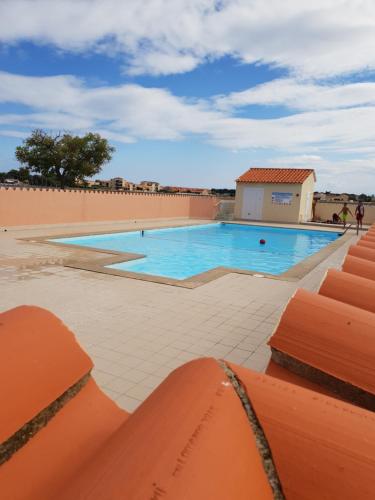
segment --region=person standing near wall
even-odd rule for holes
[[[362,224],[364,216],[364,206],[362,201],[359,201],[357,206],[355,210],[355,214],[357,222],[357,236],[359,232],[359,229],[362,229]]]
[[[342,214],[342,216],[341,218],[343,222],[344,228],[346,227],[346,221],[349,213],[353,216],[352,212],[351,211],[347,205],[345,202],[341,210],[338,215]]]

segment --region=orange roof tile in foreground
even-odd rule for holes
[[[367,233],[361,237],[361,240],[365,241],[374,242],[375,242],[375,235],[374,235],[371,233]]]
[[[319,499],[342,500],[364,499],[369,500],[375,498],[374,472],[375,468],[375,418],[373,413],[346,403],[259,373],[253,372],[243,367],[231,365],[232,369],[244,385],[255,412],[268,440],[285,495],[288,500],[315,500]]]
[[[77,395],[73,398],[52,418],[48,424],[33,437],[6,462],[0,465],[0,499],[5,500],[46,500],[55,499],[60,491],[64,490],[71,479],[84,464],[99,452],[106,442],[126,419],[128,414],[122,410],[101,391],[91,378]],[[76,500],[78,496],[70,498]]]
[[[77,472],[70,485],[57,500],[69,500],[82,497],[88,500],[107,499],[147,499],[158,498],[206,500],[211,499],[273,499],[272,493],[265,475],[252,431],[240,401],[217,362],[212,359],[202,359],[188,363],[174,371],[135,412],[87,467]]]
[[[332,391],[316,382],[313,382],[305,377],[292,372],[288,369],[281,366],[271,358],[266,368],[265,373],[270,376],[277,378],[286,382],[294,384],[304,388],[312,390],[317,392],[323,394],[339,399],[344,400],[340,395],[336,394]]]
[[[237,180],[237,182],[262,183],[277,183],[302,184],[312,173],[315,179],[315,174],[313,169],[301,169],[279,168],[250,168],[249,170],[240,176]]]
[[[274,497],[264,470],[254,436],[239,398],[216,361],[212,360],[199,360],[179,370],[163,384],[153,394],[131,418],[100,391],[91,378],[51,419],[52,420],[0,466],[0,488],[2,500],[32,500],[64,498],[68,499],[89,498],[110,500],[143,498],[148,499],[166,495],[171,499],[193,498],[199,500],[214,498],[219,500],[256,498],[270,500]],[[38,411],[47,407],[91,368],[92,362],[75,341],[70,331],[52,314],[39,308],[21,307],[1,315],[0,347],[1,375],[1,398],[5,393],[10,399],[10,415],[13,421],[12,432],[18,431]],[[8,429],[9,416],[3,411],[1,417],[1,427]],[[9,434],[2,429],[1,445]],[[7,408],[5,400],[1,408]],[[12,404],[18,400],[18,408]]]
[[[366,259],[359,258],[349,255],[347,255],[343,263],[342,268],[343,271],[363,277],[367,279],[375,280],[375,263]]]
[[[213,359],[202,359],[187,364],[173,372],[129,418],[100,391],[91,378],[39,432],[0,467],[0,497],[5,500],[73,499],[102,500],[165,498],[204,500],[212,498],[218,500],[255,498],[260,500],[273,498],[251,427],[241,400],[224,372]],[[287,500],[326,498],[333,500],[372,499],[375,495],[373,476],[375,465],[375,419],[372,413],[275,379],[233,366],[238,377],[243,381],[260,423],[265,432]],[[44,323],[53,326],[53,316],[44,311],[20,307],[17,313],[23,315],[23,329],[16,328],[16,339],[19,331],[32,331],[31,326],[37,315],[41,331]],[[63,347],[72,336],[68,329],[61,328],[56,342]],[[76,357],[68,356],[67,361],[84,367],[78,356],[79,344],[72,343],[71,348]],[[19,347],[10,341],[9,347]],[[41,356],[41,366],[47,365]],[[44,340],[36,335],[37,343]]]
[[[363,240],[361,239],[359,240],[358,240],[356,244],[359,246],[361,246],[369,248],[375,249],[375,242]]]
[[[53,314],[39,308],[22,306],[0,315],[0,402],[2,410],[0,418],[0,444],[4,442],[23,426],[48,406],[92,369],[92,361],[79,346],[71,332]],[[35,435],[7,461],[0,466],[0,495],[2,500],[51,499],[62,489],[75,471],[92,456],[126,419],[128,415],[99,390],[94,381],[90,378],[80,391]]]
[[[278,350],[271,355],[273,359],[289,369],[340,394],[344,399],[349,397],[357,404],[375,409],[375,315],[370,312],[318,294],[299,289],[291,299],[287,306],[273,335],[269,341],[272,350]],[[287,355],[286,359],[282,358],[277,352]],[[345,383],[352,385],[349,390]],[[308,370],[311,366],[314,370]]]
[[[375,262],[375,249],[363,247],[364,246],[355,245],[351,245],[348,251],[348,255],[352,256],[357,257]]]
[[[23,425],[65,392],[69,388],[77,382],[92,369],[93,363],[84,351],[78,345],[73,335],[59,319],[49,312],[36,307],[29,307],[23,306],[1,314],[0,329],[0,408],[6,408],[6,412],[1,412],[0,423],[0,443],[8,438]]]
[[[330,269],[323,280],[318,293],[325,296],[369,311],[375,313],[375,281],[334,269]]]

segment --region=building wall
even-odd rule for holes
[[[7,226],[95,221],[106,221],[153,218],[171,218],[178,217],[212,219],[216,216],[216,198],[210,196],[206,197],[183,195],[125,192],[114,192],[79,190],[66,190],[42,188],[30,188],[0,187],[0,226]]]
[[[311,221],[312,217],[312,206],[314,194],[314,190],[315,184],[314,176],[315,175],[311,174],[302,185],[300,200],[300,205],[299,220],[304,222]],[[310,192],[309,206],[307,218],[305,217],[307,197]]]
[[[246,187],[263,188],[264,190],[262,220],[266,221],[285,222],[299,222],[300,218],[301,190],[302,186],[299,184],[289,184],[279,183],[275,184],[247,183],[237,183],[235,203],[235,219],[241,219],[241,213],[244,188]],[[272,192],[289,192],[293,194],[292,199],[292,203],[289,205],[277,205],[272,203]]]
[[[343,202],[335,202],[317,201],[315,209],[315,220],[319,220],[323,221],[332,220],[332,214],[337,213],[338,214],[343,206]],[[364,224],[370,224],[375,223],[375,203],[364,203],[365,211]],[[348,206],[353,214],[355,214],[356,202],[348,202]],[[351,223],[356,223],[355,218],[351,217],[349,213],[347,221]]]

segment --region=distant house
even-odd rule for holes
[[[121,177],[117,177],[110,179],[109,184],[110,189],[115,190],[128,190],[132,191],[134,186],[134,184]]]
[[[154,181],[142,181],[137,187],[144,191],[154,192],[159,191],[159,183]]]
[[[251,168],[237,179],[235,206],[235,218],[239,219],[273,221],[297,223],[312,220],[312,206],[314,190],[314,184],[316,180],[314,169],[265,168]]]
[[[322,193],[316,192],[318,193],[314,193],[314,199],[321,201],[331,201],[344,202],[348,202],[350,199],[349,194],[345,193],[340,194],[327,192],[320,192]]]
[[[166,192],[185,194],[194,194],[207,195],[211,194],[211,190],[206,188],[192,188],[188,187],[172,186],[162,186],[160,189]]]
[[[109,189],[110,187],[110,181],[108,180],[103,180],[97,179],[97,180],[93,182],[92,187],[96,187],[104,189]]]
[[[95,179],[97,180],[86,180],[77,183],[85,185],[90,188],[108,190],[132,190],[134,184],[120,177],[116,177],[109,180]]]

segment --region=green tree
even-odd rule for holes
[[[18,179],[18,175],[19,173],[17,169],[11,169],[5,174],[7,178],[14,179]]]
[[[29,170],[26,168],[22,167],[18,169],[11,169],[6,175],[7,178],[10,178],[17,179],[22,182],[25,182],[29,180],[30,176]]]
[[[364,202],[370,202],[371,200],[371,196],[367,195],[363,193],[362,193],[358,196],[358,200]]]
[[[15,153],[17,160],[31,172],[40,174],[47,179],[54,181],[62,187],[74,186],[77,181],[81,181],[86,177],[92,177],[100,172],[104,164],[110,161],[115,148],[109,145],[107,140],[98,134],[89,133],[81,137],[65,133],[52,136],[41,130],[37,129],[25,140],[22,146],[18,146]]]

